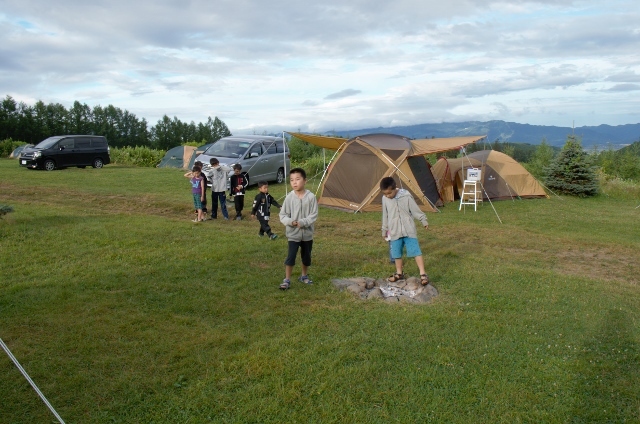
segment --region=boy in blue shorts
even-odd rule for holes
[[[421,211],[410,193],[406,190],[397,188],[395,180],[391,177],[384,177],[380,183],[380,189],[382,193],[382,238],[388,238],[391,244],[391,254],[395,261],[396,272],[387,281],[396,282],[404,279],[402,254],[405,247],[407,257],[414,257],[420,273],[420,280],[422,285],[428,285],[430,281],[425,271],[423,258],[417,239],[417,230],[413,219],[419,220],[428,231],[428,224],[425,213]]]

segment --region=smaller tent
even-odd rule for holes
[[[192,146],[177,146],[167,151],[167,152],[157,167],[162,168],[166,167],[175,168],[189,169],[189,165],[196,149],[196,147]]]
[[[22,151],[23,150],[26,148],[30,148],[35,146],[32,144],[25,144],[17,147],[13,151],[9,156],[11,158],[17,159]]]
[[[467,169],[472,168],[481,169],[481,183],[484,188],[483,199],[497,200],[517,198],[535,198],[548,197],[543,188],[527,170],[514,159],[507,155],[497,151],[485,150],[469,154],[461,158],[453,159],[448,159],[444,157],[440,157],[432,169],[439,191],[444,202],[452,202],[459,199]]]

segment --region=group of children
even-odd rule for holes
[[[301,168],[290,169],[289,176],[292,190],[285,198],[281,206],[269,193],[267,182],[261,180],[258,184],[259,192],[254,199],[251,216],[257,218],[260,224],[259,237],[266,235],[273,241],[276,237],[270,226],[270,205],[280,208],[279,219],[284,226],[288,244],[287,256],[285,260],[285,277],[279,287],[283,291],[290,287],[293,268],[299,250],[302,264],[301,275],[297,281],[307,284],[314,284],[308,274],[308,270],[311,265],[311,255],[313,244],[314,224],[318,217],[318,204],[315,195],[305,188],[307,180],[305,171]],[[397,188],[393,177],[385,177],[379,182],[382,195],[382,237],[389,242],[390,256],[395,264],[396,272],[388,278],[388,282],[397,282],[405,279],[402,256],[405,249],[407,257],[414,257],[420,273],[420,283],[427,286],[431,281],[425,271],[423,258],[417,239],[417,230],[413,219],[419,220],[427,231],[428,225],[425,213],[420,210],[413,197],[407,190]],[[220,164],[214,157],[205,171],[198,161],[191,171],[185,174],[191,181],[194,206],[197,212],[197,217],[194,222],[204,221],[206,212],[206,191],[207,179],[211,181],[212,190],[212,212],[211,219],[217,219],[217,204],[219,200],[224,219],[229,219],[225,198],[226,180],[230,168]],[[236,220],[242,220],[245,190],[249,183],[247,174],[242,171],[242,167],[238,164],[233,166],[234,173],[231,177],[231,193],[234,197]]]
[[[224,219],[229,221],[229,216],[226,203],[226,193],[227,177],[232,168],[225,165],[221,165],[217,158],[212,158],[207,166],[201,163],[203,162],[196,161],[192,170],[184,174],[185,177],[189,178],[192,186],[192,193],[194,197],[194,206],[196,213],[196,218],[192,221],[197,222],[201,222],[207,219],[207,202],[206,189],[209,182],[211,186],[212,209],[210,219],[217,219],[218,209],[218,202]],[[234,198],[234,204],[236,212],[235,220],[241,220],[244,207],[244,197],[246,188],[249,183],[248,175],[242,171],[242,166],[236,163],[233,167],[234,174],[230,177],[231,183],[230,193]]]

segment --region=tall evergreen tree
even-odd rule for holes
[[[551,164],[546,170],[547,176],[545,182],[549,188],[563,194],[573,195],[581,197],[587,197],[597,195],[598,187],[598,182],[592,158],[583,149],[580,140],[573,135],[569,135],[567,140],[562,150]]]

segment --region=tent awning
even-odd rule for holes
[[[410,157],[415,156],[419,156],[453,150],[459,149],[469,144],[479,141],[487,136],[467,136],[465,137],[438,138],[410,140],[412,146],[407,156]]]
[[[468,136],[464,137],[439,138],[427,139],[409,140],[411,147],[407,157],[418,156],[459,149],[469,144],[482,140],[485,136]],[[323,136],[288,132],[288,134],[307,142],[329,150],[337,150],[348,140],[344,138]]]
[[[344,138],[323,136],[314,135],[297,133],[291,132],[286,132],[289,134],[297,138],[320,147],[331,150],[338,150],[342,144],[349,140]]]

